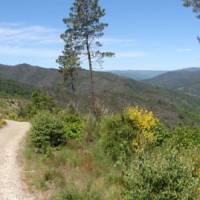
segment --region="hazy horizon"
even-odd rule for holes
[[[153,69],[147,69],[143,68],[139,69],[134,69],[134,67],[130,68],[123,68],[123,67],[120,69],[115,69],[115,68],[108,70],[110,69],[102,68],[98,68],[93,70],[96,71],[104,72],[119,71],[158,71],[163,72],[174,71],[178,70],[193,69],[193,68],[196,69],[200,69],[200,67],[192,67],[178,68],[162,70],[163,69],[159,70],[158,68],[158,70],[151,68]],[[0,65],[7,65],[11,67],[14,67],[18,65],[23,65],[23,64],[27,65],[31,65],[31,66],[44,68],[51,69],[58,69],[58,65],[57,67],[53,66],[55,67],[44,66],[38,65],[22,62],[23,63],[10,64],[0,63]],[[81,67],[81,68],[86,69],[88,68]]]

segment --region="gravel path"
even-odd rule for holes
[[[30,127],[30,123],[23,122],[7,121],[7,126],[1,129],[0,130],[0,200],[32,200],[34,199],[31,195],[27,193],[23,184],[20,176],[21,172],[17,162],[17,152],[20,143]]]

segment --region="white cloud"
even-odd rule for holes
[[[21,47],[15,47],[7,45],[5,46],[0,45],[0,54],[1,56],[22,57],[28,57],[33,58],[31,57],[38,58],[43,58],[52,59],[56,59],[60,52],[59,50],[50,49],[46,48],[39,48]]]
[[[15,59],[19,57],[23,60],[29,60],[33,59],[53,61],[57,58],[61,51],[59,49],[59,45],[61,42],[60,36],[59,36],[62,31],[57,29],[43,26],[28,26],[19,24],[9,23],[0,23],[0,56],[8,59],[9,60]]]
[[[49,27],[41,26],[35,25],[37,26],[31,26],[23,25],[15,23],[0,23],[0,44],[4,43],[8,44],[27,44],[34,43],[35,45],[40,44],[54,44],[61,43],[60,34],[61,34],[63,30],[61,30]],[[100,40],[102,43],[110,45],[111,44],[122,44],[126,45],[128,44],[133,45],[136,41],[132,39],[122,38],[108,38],[104,37],[106,38],[101,38]]]
[[[191,52],[193,50],[190,48],[180,48],[176,49],[176,52]]]
[[[60,35],[61,31],[57,29],[41,26],[28,26],[10,23],[0,23],[0,44],[10,44],[14,45],[18,44],[23,45],[31,45],[52,44],[56,44],[61,42],[59,35]]]
[[[10,60],[16,60],[18,57],[22,59],[30,61],[33,59],[39,62],[46,60],[50,63],[54,63],[59,54],[60,54],[63,47],[62,42],[59,35],[64,31],[49,27],[36,25],[36,26],[25,25],[14,23],[0,23],[0,56],[5,59]],[[135,45],[135,40],[126,38],[106,38],[106,37],[99,40],[110,49],[113,49],[113,45],[117,45],[117,49],[121,48],[126,50],[128,45]],[[116,53],[115,58],[133,58],[145,56],[145,52],[135,51],[120,51]]]

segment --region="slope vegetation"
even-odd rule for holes
[[[130,105],[137,105],[142,106],[154,111],[158,117],[162,118],[166,122],[170,124],[175,123],[180,121],[185,122],[198,122],[200,118],[200,99],[186,95],[154,87],[144,83],[124,78],[105,72],[94,72],[95,86],[95,92],[97,97],[97,101],[101,111],[108,112],[116,112]],[[56,69],[47,69],[24,64],[20,65],[14,66],[0,66],[0,75],[7,78],[21,83],[44,89],[57,99],[60,104],[65,105],[71,101],[71,96],[70,87],[67,82],[64,87],[61,75],[59,73]],[[88,70],[79,69],[76,81],[76,102],[80,111],[88,111],[90,102],[89,92],[90,86]]]
[[[20,107],[26,104],[26,103],[29,99],[30,98],[32,93],[35,89],[34,87],[12,80],[9,80],[0,78],[0,117],[15,119],[17,118],[17,114],[19,110]]]
[[[165,88],[171,89],[182,92],[188,94],[192,96],[200,96],[200,69],[198,68],[192,68],[188,69],[180,70],[169,72],[168,72],[152,79],[148,80],[146,81],[151,84]]]
[[[21,65],[12,66],[4,65],[0,65],[0,78],[6,78],[4,79],[14,80],[25,84],[32,85],[36,87],[51,87],[56,83],[61,80],[61,76],[58,72],[57,70],[51,69],[46,69],[35,66],[33,66],[26,64],[19,64]]]

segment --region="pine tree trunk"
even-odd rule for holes
[[[71,82],[72,96],[72,104],[75,110],[77,108],[76,95],[75,93],[76,91],[74,83],[74,76],[72,72],[71,77]]]
[[[74,81],[73,73],[71,76],[71,87],[73,95],[75,94],[75,90]]]
[[[91,89],[90,87],[91,97],[91,102],[92,110],[96,117],[96,101],[94,89],[94,86],[93,73],[92,63],[91,56],[89,43],[87,38],[86,44],[87,50],[88,59],[90,74],[90,81]]]

